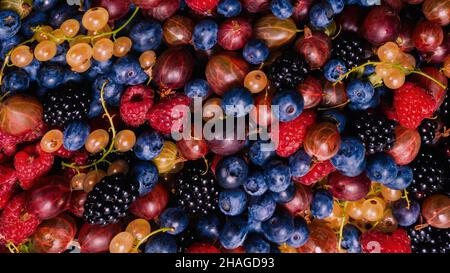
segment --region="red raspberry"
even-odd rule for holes
[[[305,185],[310,185],[315,183],[327,176],[331,173],[335,171],[335,167],[332,165],[330,160],[326,160],[328,161],[319,162],[315,163],[306,175],[301,177],[292,177],[292,179],[296,182],[298,182]]]
[[[411,248],[410,241],[408,237],[407,233],[404,229],[398,228],[394,233],[390,234],[383,233],[378,231],[372,231],[365,233],[361,236],[361,240],[362,250],[365,253],[411,253]]]
[[[37,216],[30,212],[26,208],[26,202],[27,198],[25,192],[15,196],[7,205],[3,211],[0,217],[0,244],[4,245],[10,242],[18,246],[21,243],[35,232],[40,222]]]
[[[213,245],[205,243],[195,243],[186,249],[185,253],[221,253],[219,249],[218,249]]]
[[[40,123],[34,130],[29,132],[22,136],[12,136],[5,133],[0,130],[0,152],[2,152],[6,155],[8,156],[12,156],[16,152],[17,146],[17,145],[22,143],[24,142],[28,142],[33,141],[43,136],[43,135],[46,131],[46,129],[44,123]]]
[[[288,122],[280,122],[277,135],[276,128],[272,128],[271,136],[273,141],[278,144],[276,151],[277,155],[284,157],[288,157],[296,152],[300,148],[302,144],[308,129],[315,123],[316,117],[316,113],[310,110],[308,110],[303,112],[300,116],[293,120]]]
[[[120,108],[120,115],[123,121],[128,125],[134,127],[138,127],[145,123],[148,111],[152,108],[153,104],[154,96],[154,91],[149,87],[147,87],[141,84],[141,85],[132,86],[127,88],[123,95],[121,99]]]
[[[182,109],[177,107],[184,106],[190,107],[189,106],[191,102],[190,98],[183,94],[175,93],[164,98],[151,109],[148,115],[148,120],[152,128],[162,133],[167,135],[171,133],[174,125],[182,120],[186,113]],[[182,130],[182,125],[178,129]]]
[[[423,119],[431,117],[434,111],[435,103],[434,99],[429,95],[427,94],[425,90],[412,83],[407,82],[400,88],[394,91],[394,101],[393,106],[394,106],[397,118],[400,124],[401,125],[407,128],[414,129],[419,126]]]
[[[3,166],[0,166],[0,210],[4,208],[13,194],[17,187],[16,183],[17,179],[16,173],[14,169]]]
[[[30,145],[26,147],[22,150],[17,153],[14,158],[14,166],[16,171],[20,186],[25,190],[29,190],[33,186],[37,179],[49,172],[52,167],[54,159],[54,156],[41,150],[39,143],[35,145]]]

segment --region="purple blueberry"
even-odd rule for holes
[[[257,196],[251,197],[248,206],[248,212],[249,218],[253,219],[257,221],[264,221],[268,219],[274,214],[276,207],[276,202],[275,202],[270,194],[266,194],[262,196]]]
[[[240,189],[234,189],[232,190],[225,190],[220,192],[219,197],[218,205],[223,214],[230,216],[235,216],[240,214],[246,209],[247,197],[246,193]]]

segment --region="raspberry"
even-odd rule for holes
[[[132,86],[126,89],[121,99],[120,108],[120,115],[123,121],[128,125],[134,127],[138,127],[145,123],[148,112],[153,105],[154,95],[154,91],[150,88],[143,85],[138,85],[136,86]]]

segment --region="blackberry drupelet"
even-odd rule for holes
[[[441,160],[440,156],[431,151],[421,150],[413,162],[410,163],[410,166],[413,170],[413,179],[412,183],[408,189],[414,195],[416,199],[423,199],[435,193],[438,193],[444,190],[445,186],[445,166]]]
[[[447,94],[444,100],[439,109],[439,115],[444,122],[447,128],[450,128],[450,96]],[[449,92],[448,89],[447,92]]]
[[[177,252],[180,253],[184,253],[187,248],[193,244],[193,243],[198,242],[198,238],[197,234],[195,230],[191,228],[187,228],[187,229],[178,235],[177,236],[176,240],[178,249]]]
[[[446,229],[439,229],[429,226],[419,230],[415,230],[414,225],[408,228],[408,235],[411,241],[411,247],[412,253],[450,253],[450,230]]]
[[[354,33],[345,32],[341,34],[333,41],[332,56],[333,59],[338,59],[343,60],[349,70],[354,67],[362,64],[366,59],[366,46],[365,41]]]
[[[57,89],[49,91],[45,96],[43,100],[44,118],[45,123],[52,126],[63,126],[74,121],[78,121],[86,119],[89,111],[89,107],[91,100],[91,90],[87,85],[83,85],[70,83],[60,87]]]
[[[439,123],[434,120],[426,119],[421,122],[418,128],[418,131],[421,137],[422,143],[427,145],[432,144],[436,136],[436,130],[438,129]]]
[[[353,129],[354,133],[363,143],[366,149],[369,154],[373,154],[379,152],[383,152],[392,148],[396,139],[395,134],[396,121],[389,120],[382,116],[377,114],[370,114],[365,112],[363,113],[359,113],[356,119],[353,124]]]
[[[95,224],[104,225],[117,222],[119,218],[125,217],[128,209],[131,205],[133,201],[135,201],[139,194],[138,187],[136,183],[129,180],[122,174],[115,174],[113,175],[104,177],[99,183],[95,185],[92,191],[88,195],[84,206],[85,210],[83,216],[84,220],[90,224]]]
[[[219,186],[217,184],[215,176],[209,171],[204,175],[205,166],[204,162],[200,160],[187,162],[184,168],[175,179],[174,192],[177,205],[184,208],[190,215],[205,215],[218,209]]]
[[[274,86],[278,88],[285,89],[289,89],[296,88],[305,78],[309,72],[308,65],[304,59],[299,55],[292,51],[286,51],[273,62],[268,72],[268,76]]]

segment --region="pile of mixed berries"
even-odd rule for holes
[[[450,100],[447,89],[450,72],[450,0],[89,0],[70,1],[48,0],[0,0],[0,252],[54,253],[59,252],[168,253],[232,253],[315,252],[450,253]],[[193,120],[193,127],[200,125],[200,136],[175,138],[188,131],[185,120]],[[211,122],[227,128],[212,130],[213,137],[205,137]],[[220,136],[233,123],[236,127],[224,138]]]

